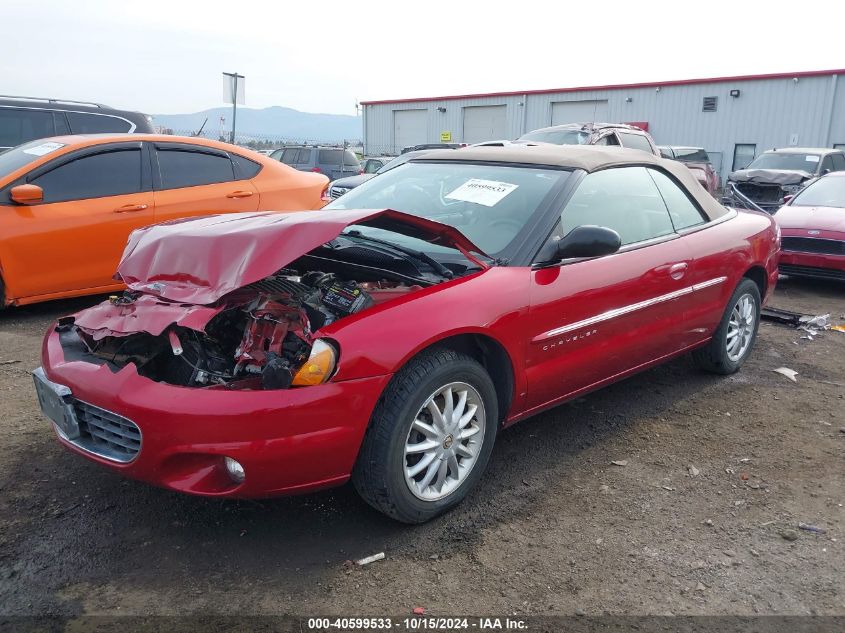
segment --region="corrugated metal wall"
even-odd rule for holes
[[[757,79],[656,87],[622,88],[511,96],[490,96],[464,99],[365,105],[364,110],[366,136],[365,149],[368,154],[395,153],[402,148],[394,147],[393,130],[393,110],[424,109],[428,115],[428,142],[439,142],[441,132],[451,132],[452,142],[463,142],[462,107],[479,105],[507,105],[508,137],[515,138],[528,131],[550,125],[553,102],[607,99],[610,122],[648,121],[650,132],[658,144],[701,146],[721,158],[721,175],[724,179],[731,169],[734,148],[737,143],[755,144],[757,154],[771,148],[792,145],[816,147],[828,147],[845,141],[845,78],[833,74],[792,79]],[[717,112],[702,112],[703,97],[718,97]],[[730,97],[730,90],[741,90],[738,98]]]

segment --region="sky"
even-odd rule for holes
[[[0,93],[93,101],[152,114],[194,112],[224,104],[222,71],[246,75],[246,107],[281,105],[309,112],[355,114],[357,101],[725,76],[845,68],[845,1],[822,0],[811,3],[748,0],[602,1],[396,0],[241,1],[147,0],[0,0],[0,21],[4,52],[0,59]]]

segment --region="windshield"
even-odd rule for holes
[[[759,169],[792,170],[805,171],[811,173],[815,173],[819,165],[820,158],[819,154],[788,153],[764,153],[749,164],[746,169]]]
[[[700,148],[676,148],[674,150],[675,158],[680,161],[685,162],[710,162],[709,156],[705,150]]]
[[[579,145],[588,143],[589,138],[589,134],[579,130],[537,130],[521,136],[518,140],[523,141],[533,141],[550,143],[560,145]]]
[[[570,172],[548,169],[498,165],[478,165],[451,162],[445,163],[409,162],[365,183],[327,205],[324,209],[392,209],[443,223],[456,228],[488,255],[499,258],[556,190],[556,185],[563,183]],[[394,242],[400,245],[433,253],[452,250],[391,232],[366,227],[357,227],[363,234]]]
[[[821,178],[808,186],[797,194],[791,206],[821,206],[828,207],[845,208],[845,177],[839,176],[834,177],[827,177]]]
[[[0,153],[0,179],[24,166],[47,154],[51,153],[65,146],[65,144],[43,139],[38,139],[14,148],[4,152]]]

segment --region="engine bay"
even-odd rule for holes
[[[296,385],[296,376],[316,347],[314,332],[336,321],[358,313],[392,299],[423,288],[420,284],[377,278],[375,273],[362,276],[374,278],[363,281],[344,278],[338,273],[313,270],[301,274],[295,269],[282,269],[270,276],[228,294],[220,300],[214,315],[201,330],[173,323],[156,336],[147,331],[106,333],[60,321],[59,332],[74,330],[88,360],[108,364],[115,372],[130,363],[135,365],[139,374],[155,381],[181,386],[215,389],[286,389]],[[118,312],[137,311],[150,296],[130,290],[109,299]],[[154,310],[164,300],[155,298]],[[62,336],[64,346],[68,337]]]

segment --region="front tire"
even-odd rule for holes
[[[352,481],[360,496],[373,507],[396,520],[407,523],[422,523],[458,505],[481,478],[491,454],[498,427],[498,412],[495,388],[485,369],[475,360],[464,354],[445,348],[423,353],[400,370],[388,386],[374,413],[353,472]]]
[[[710,342],[704,347],[693,352],[693,358],[698,366],[707,371],[723,375],[733,374],[740,368],[750,354],[756,340],[760,318],[761,301],[759,288],[752,280],[744,278],[738,285],[731,297],[719,325]]]

